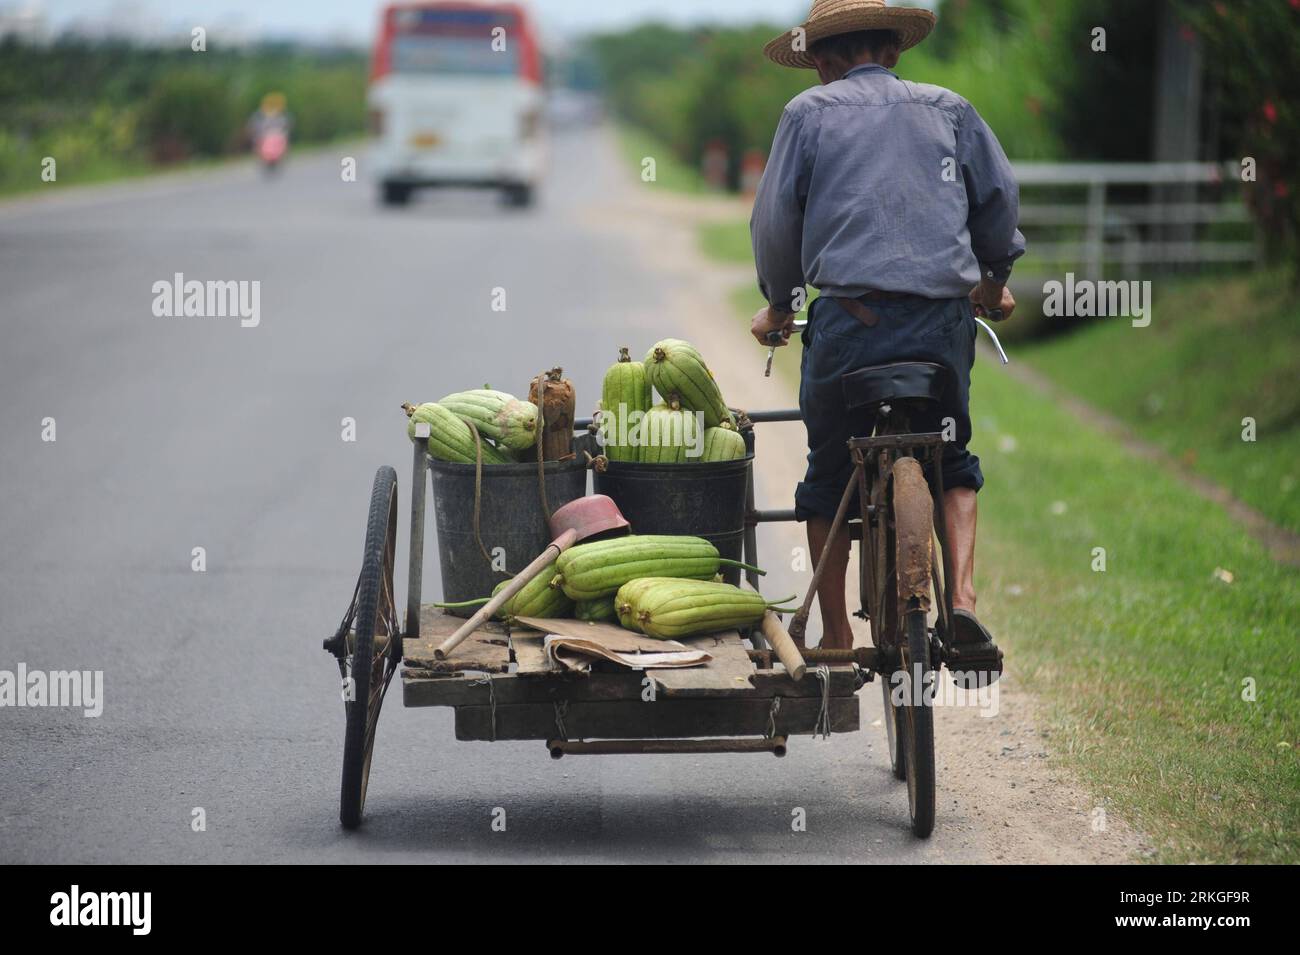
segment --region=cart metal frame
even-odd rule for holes
[[[750,647],[744,647],[737,632],[697,640],[737,660],[740,649],[753,668],[750,682],[726,691],[712,686],[686,686],[669,671],[573,674],[539,671],[535,654],[521,662],[519,642],[531,640],[532,631],[492,623],[446,660],[437,662],[430,648],[460,621],[422,605],[426,504],[429,485],[427,451],[413,446],[406,618],[403,630],[403,704],[408,707],[450,706],[456,709],[457,740],[544,739],[556,758],[566,754],[748,752],[786,753],[786,737],[797,733],[846,732],[859,729],[855,692],[870,679],[878,657],[874,647],[845,651],[804,650],[808,664],[825,668],[822,675],[796,682],[787,676],[757,630],[746,634]],[[755,510],[752,462],[748,479],[744,551],[746,563],[757,563],[757,524],[794,519],[794,512]],[[797,409],[749,415],[750,422],[799,421]],[[649,709],[642,702],[647,695],[672,707]],[[593,426],[591,418],[574,423],[579,433]],[[568,704],[568,715],[557,720],[556,706]],[[757,589],[758,575],[747,571],[748,582]],[[746,429],[752,451],[753,432]]]
[[[391,552],[395,545],[398,506],[393,469],[381,467],[373,493],[362,578],[342,626],[324,645],[337,657],[344,681],[348,728],[340,818],[347,829],[361,821],[379,711],[394,670],[400,665],[403,703],[407,707],[443,706],[454,708],[456,739],[465,741],[542,740],[555,759],[568,755],[765,752],[784,757],[791,735],[851,732],[860,730],[858,691],[878,673],[889,673],[898,668],[897,652],[872,646],[843,650],[802,650],[810,670],[798,681],[781,666],[759,632],[727,632],[684,640],[709,651],[714,660],[708,668],[576,673],[556,670],[546,662],[538,632],[488,623],[441,661],[432,651],[462,621],[422,602],[427,494],[430,486],[428,450],[413,445],[406,614],[400,625],[393,599]],[[760,524],[795,520],[795,511],[756,508],[752,456],[747,483],[743,550],[746,563],[758,563],[757,529]],[[874,461],[875,445],[924,445],[931,436],[854,439],[850,444],[860,477],[864,452]],[[748,413],[742,427],[752,452],[755,424],[801,421],[797,410]],[[368,700],[351,702],[347,694],[354,657],[374,666],[371,677],[354,681],[368,688]],[[846,532],[861,540],[861,523],[851,523]],[[862,519],[870,520],[877,503],[863,506]],[[748,582],[757,589],[757,575],[747,571]],[[591,420],[579,420],[576,429],[590,428]],[[357,601],[367,593],[379,595],[377,599]]]

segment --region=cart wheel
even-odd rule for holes
[[[883,720],[888,741],[891,771],[894,777],[901,781],[906,779],[906,720],[899,720],[897,710],[892,699],[893,686],[887,675],[882,674],[879,680],[881,685],[884,710]]]
[[[360,825],[366,794],[377,721],[387,687],[401,660],[401,641],[393,595],[394,560],[397,531],[397,479],[395,469],[385,466],[378,470],[373,485],[362,566],[354,607],[354,632],[349,635],[345,669],[350,681],[350,692],[345,694],[346,723],[341,790],[340,821],[345,828],[353,829]]]
[[[906,643],[903,649],[903,681],[907,691],[900,719],[904,768],[907,782],[909,806],[913,832],[917,837],[926,838],[932,833],[935,819],[936,783],[932,689],[937,676],[931,660],[930,637],[924,610],[913,610],[905,616]]]

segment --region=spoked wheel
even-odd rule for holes
[[[897,587],[893,561],[896,546],[893,519],[878,519],[873,515],[886,511],[886,482],[881,482],[873,487],[871,500],[861,501],[863,536],[859,552],[860,588],[875,644],[882,652],[893,655],[898,641]],[[883,706],[883,721],[888,744],[891,773],[898,780],[906,780],[906,722],[900,716],[894,701],[896,684],[894,677],[896,668],[888,667],[879,671]]]
[[[936,800],[936,780],[932,694],[936,674],[931,663],[930,640],[925,611],[916,609],[905,616],[906,643],[901,648],[905,702],[899,709],[903,756],[913,834],[921,838],[929,837],[934,827]]]
[[[401,638],[393,591],[394,562],[397,527],[397,477],[393,468],[385,466],[377,471],[372,492],[361,573],[352,604],[336,638],[341,651],[340,666],[343,675],[346,722],[341,789],[340,820],[344,828],[353,829],[360,825],[366,795],[377,722],[385,693],[401,659]]]
[[[906,764],[906,721],[899,719],[898,709],[894,705],[892,698],[893,686],[890,679],[882,675],[880,681],[884,707],[883,720],[888,741],[891,771],[896,779],[903,780],[907,779]]]
[[[907,782],[912,831],[921,839],[930,836],[935,822],[936,774],[934,751],[934,690],[936,678],[926,611],[933,592],[932,566],[933,502],[919,463],[911,457],[902,457],[894,464],[891,484],[898,608],[903,610],[898,643],[901,672],[901,704],[893,712]]]

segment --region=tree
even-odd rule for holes
[[[1255,182],[1246,181],[1247,202],[1261,225],[1270,254],[1295,264],[1300,233],[1300,0],[1252,0],[1246,3],[1180,1],[1180,9],[1189,27],[1199,33],[1205,45],[1213,94],[1221,112],[1221,147],[1225,155],[1254,160]]]

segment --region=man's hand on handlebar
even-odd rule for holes
[[[795,329],[796,313],[780,310],[770,306],[764,306],[754,317],[751,324],[751,332],[758,342],[765,346],[784,346]],[[768,338],[773,333],[777,333],[778,337]]]
[[[1016,306],[1015,299],[1007,286],[983,279],[970,293],[970,300],[976,306],[977,314],[983,314],[996,322],[1010,318]]]

